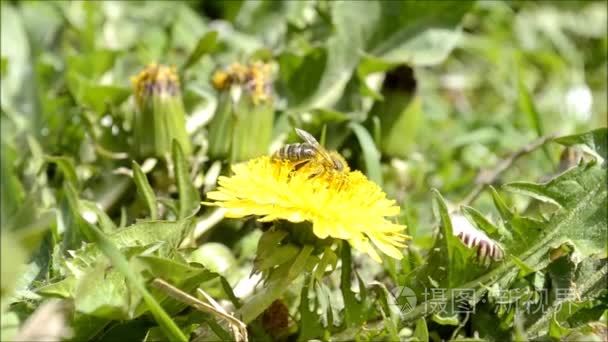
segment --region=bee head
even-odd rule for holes
[[[329,151],[329,155],[331,156],[331,159],[333,166],[334,169],[339,172],[350,171],[350,170],[346,161],[338,152],[334,151]]]
[[[332,158],[333,164],[334,164],[334,168],[338,171],[342,171],[344,168],[344,166],[341,161],[335,158]]]

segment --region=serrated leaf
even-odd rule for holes
[[[148,245],[159,242],[164,242],[161,251],[165,250],[170,251],[176,248],[184,235],[192,228],[194,223],[192,219],[187,219],[174,222],[166,221],[141,221],[133,225],[120,229],[113,233],[107,236],[117,247],[122,248],[133,246],[139,246]]]
[[[565,146],[581,145],[585,145],[595,152],[605,160],[607,159],[608,153],[608,128],[603,127],[598,129],[583,133],[560,137],[553,140]]]
[[[511,183],[504,186],[508,189],[528,195],[540,200],[551,198],[561,206],[561,210],[551,218],[551,222],[564,216],[569,219],[559,225],[560,230],[560,244],[570,239],[580,250],[584,255],[602,252],[606,255],[607,231],[607,223],[606,219],[608,208],[606,201],[607,184],[606,179],[606,171],[594,161],[569,170],[548,182],[543,184],[523,183]],[[554,231],[547,234],[554,235]]]
[[[51,284],[46,285],[36,289],[36,292],[42,295],[53,296],[57,296],[63,298],[68,298],[73,297],[76,289],[76,285],[78,284],[77,280],[75,276],[68,276],[62,280]]]
[[[185,280],[196,277],[201,282],[214,278],[216,275],[205,268],[195,264],[189,265],[166,258],[149,255],[140,255],[137,258],[154,277],[161,278],[177,286],[185,281]]]
[[[530,217],[523,216],[509,208],[494,187],[490,186],[491,194],[495,205],[500,215],[507,230],[510,232],[513,239],[508,246],[511,253],[516,254],[528,248],[534,240],[535,241],[542,232],[542,227],[547,223],[540,220],[534,219]]]
[[[74,298],[75,310],[79,312],[101,318],[114,319],[122,320],[132,318],[130,314],[131,310],[130,292],[125,281],[125,277],[119,272],[109,267],[104,263],[99,263],[96,267],[92,268],[78,280],[78,284],[75,289]]]
[[[106,256],[114,267],[121,273],[124,278],[120,277],[125,281],[128,282],[130,287],[136,291],[141,296],[152,314],[161,328],[163,332],[170,340],[183,341],[187,341],[187,338],[171,318],[167,314],[160,305],[145,287],[139,274],[132,271],[127,260],[122,254],[116,245],[96,227],[88,225],[89,231],[87,235],[92,237],[92,240],[97,243],[100,249]]]
[[[528,182],[515,182],[503,185],[503,189],[516,193],[527,195],[536,199],[544,202],[553,204],[559,207],[563,207],[562,206],[555,197],[561,195],[558,191],[558,193],[553,192],[550,188],[545,186],[545,185]]]
[[[481,213],[472,207],[465,206],[461,208],[465,215],[470,221],[476,223],[477,227],[486,233],[493,239],[498,239],[503,236],[504,232],[500,231],[498,227],[491,222]]]
[[[530,235],[524,246],[512,246],[512,249],[518,249],[517,256],[526,270],[538,270],[548,265],[550,261],[550,251],[566,243],[572,244],[581,258],[585,258],[592,255],[596,258],[606,258],[607,221],[608,209],[607,203],[606,172],[596,162],[577,166],[584,172],[586,180],[582,182],[581,191],[570,193],[578,200],[570,199],[565,202],[569,204],[550,218],[549,222],[539,221],[538,226],[539,234]],[[494,270],[460,286],[462,288],[475,289],[475,298],[480,298],[494,284],[503,288],[508,286],[515,279],[520,270],[512,259]],[[512,224],[508,220],[521,218],[507,207],[492,187],[494,199],[499,211],[507,223]],[[404,315],[403,321],[411,321],[429,313],[425,310],[427,303],[423,303]],[[608,274],[608,268],[604,267],[601,272],[596,272],[588,281],[593,285]],[[535,323],[531,329],[536,333],[548,328],[548,319]],[[566,177],[565,181],[570,181],[571,177]],[[560,175],[554,181],[559,181]],[[446,298],[446,304],[451,298]],[[528,336],[538,336],[534,334]]]
[[[242,318],[242,321],[247,324],[257,317],[268,307],[286,291],[288,287],[305,269],[308,260],[313,250],[312,246],[307,245],[303,246],[293,263],[285,263],[279,266],[272,274],[265,287],[249,299],[238,311]]]

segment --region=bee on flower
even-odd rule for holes
[[[232,166],[233,175],[229,177],[220,176],[218,190],[208,193],[208,198],[213,201],[204,204],[226,208],[226,217],[239,218],[250,216],[257,216],[259,221],[264,222],[283,220],[297,223],[310,221],[314,235],[321,239],[332,238],[345,240],[356,249],[367,254],[379,263],[382,259],[376,250],[396,259],[401,259],[405,242],[409,237],[403,233],[405,226],[393,222],[389,218],[399,215],[400,208],[394,200],[390,200],[378,185],[369,180],[359,171],[351,171],[346,162],[337,152],[328,152],[307,132],[298,129],[297,134],[304,139],[305,143],[288,145],[284,147],[271,157],[263,156]]]
[[[275,160],[288,160],[293,163],[296,168],[308,165],[312,168],[311,177],[315,177],[321,175],[332,177],[337,177],[342,176],[349,171],[348,165],[342,156],[335,151],[328,151],[309,133],[301,129],[295,128],[296,134],[306,142],[302,143],[297,143],[285,145],[272,155]]]

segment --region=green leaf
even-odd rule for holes
[[[452,1],[422,2],[406,1],[402,2],[390,1],[337,1],[332,3],[331,14],[335,32],[325,43],[322,48],[312,49],[302,56],[287,52],[281,56],[281,71],[289,86],[295,85],[290,102],[294,107],[294,111],[322,107],[331,107],[341,96],[347,83],[351,78],[364,52],[376,58],[384,60],[386,64],[395,63],[415,65],[432,65],[441,62],[453,48],[459,36],[459,32],[455,29],[462,17],[471,8],[473,1]]]
[[[222,276],[220,276],[220,279],[223,290],[226,295],[232,303],[237,309],[241,307],[242,303],[240,299],[236,297],[234,293],[232,288],[226,279]]]
[[[511,183],[504,186],[508,189],[531,196],[542,201],[550,198],[562,207],[551,219],[551,223],[555,224],[557,219],[564,219],[556,226],[557,231],[548,231],[543,239],[552,239],[550,246],[555,247],[569,241],[575,244],[582,255],[586,256],[596,253],[606,255],[606,246],[608,242],[607,219],[608,211],[606,179],[606,170],[596,163],[592,162],[587,164],[582,164],[564,173],[544,184],[524,183]]]
[[[21,91],[25,81],[31,64],[30,55],[30,46],[21,15],[15,7],[11,4],[3,2],[1,6],[1,27],[0,31],[2,44],[0,48],[1,55],[9,66],[6,71],[6,75],[3,75],[1,85],[1,102],[3,108],[16,106],[13,99]]]
[[[314,309],[315,305],[314,304],[312,312],[310,308],[311,305],[309,297],[310,286],[311,280],[307,277],[302,288],[300,296],[300,302],[298,310],[300,314],[300,332],[298,336],[298,341],[308,341],[322,336],[324,331],[323,326],[319,318]]]
[[[307,245],[302,248],[293,263],[284,263],[275,270],[263,289],[250,298],[238,311],[242,318],[242,321],[247,324],[252,321],[257,317],[268,307],[286,291],[289,286],[304,270],[314,247]]]
[[[1,227],[4,229],[8,228],[9,223],[13,221],[13,215],[16,215],[22,205],[25,198],[25,193],[23,186],[19,180],[18,175],[15,169],[15,164],[17,156],[15,149],[11,148],[6,144],[3,141],[1,145],[2,151],[0,155],[0,170],[2,173],[2,177],[0,177],[0,192],[2,200],[0,202],[0,219]]]
[[[1,246],[0,251],[2,256],[1,261],[2,269],[1,267],[0,297],[2,300],[2,306],[0,310],[4,311],[5,300],[6,296],[11,295],[17,281],[25,268],[25,264],[28,256],[26,252],[12,233],[2,229],[0,242]]]
[[[172,147],[172,156],[175,174],[179,195],[179,218],[183,219],[195,214],[198,210],[200,206],[200,199],[198,191],[190,179],[189,171],[189,167],[185,159],[181,148],[177,140],[174,140]]]
[[[132,165],[134,179],[137,187],[138,192],[145,202],[150,212],[150,218],[155,221],[158,217],[156,197],[152,188],[150,185],[146,176],[139,165],[133,160]]]
[[[605,160],[607,160],[608,154],[608,128],[601,128],[587,132],[556,138],[554,141],[566,146],[580,145],[584,145],[588,147],[593,151],[594,151]]]
[[[520,277],[524,277],[530,274],[534,273],[535,270],[533,269],[525,263],[518,258],[514,256],[511,256],[513,263],[520,269],[519,276]]]
[[[57,165],[64,175],[67,180],[75,187],[79,187],[79,182],[74,161],[71,157],[57,156],[45,156],[44,159],[46,163],[53,163]]]
[[[188,264],[165,258],[149,255],[139,255],[137,258],[154,277],[161,278],[176,286],[178,286],[190,278],[197,278],[200,283],[215,277],[217,276],[207,269],[196,264]]]
[[[75,276],[68,276],[62,280],[51,284],[46,285],[36,289],[36,293],[43,295],[52,296],[57,296],[63,298],[69,298],[73,297],[75,292],[78,281]]]
[[[428,270],[423,269],[422,274],[433,279],[438,282],[442,288],[453,288],[474,277],[479,271],[472,262],[475,251],[468,248],[454,235],[452,221],[445,201],[437,189],[432,189],[436,211],[436,216],[439,220],[440,224],[440,232],[436,239],[435,244],[428,261]],[[433,265],[446,265],[442,267],[437,267]]]
[[[383,152],[391,156],[406,157],[410,154],[412,145],[414,144],[418,128],[423,120],[422,103],[422,99],[417,96],[411,98],[399,90],[385,94],[385,100],[376,104],[372,111],[380,118],[382,127],[386,127],[386,133],[382,138],[382,148]]]
[[[342,266],[340,278],[340,290],[341,290],[344,302],[344,319],[346,322],[347,327],[360,326],[361,323],[366,320],[365,313],[365,306],[366,304],[363,299],[359,300],[356,298],[355,293],[351,288],[351,284],[353,276],[351,250],[350,246],[347,241],[343,241],[341,248],[341,256]]]
[[[414,333],[414,337],[417,341],[422,342],[428,342],[429,340],[429,334],[428,329],[425,318],[421,318],[417,320]]]
[[[194,223],[192,219],[188,219],[175,222],[163,221],[145,221],[126,227],[116,230],[111,227],[104,227],[102,231],[111,231],[107,236],[110,241],[122,250],[135,249],[141,249],[146,246],[159,245],[157,253],[161,256],[167,256],[174,252],[182,239],[192,228]],[[75,251],[72,258],[67,260],[73,264],[73,272],[85,272],[89,265],[101,256],[101,252],[96,244],[89,244],[84,247]],[[104,224],[105,220],[99,220],[100,224]]]
[[[499,228],[492,223],[481,213],[472,207],[465,206],[461,208],[465,215],[470,221],[475,223],[477,227],[481,229],[491,237],[495,239],[500,237],[502,232],[499,233]]]
[[[215,31],[211,31],[206,33],[206,34],[199,38],[198,42],[195,48],[181,67],[181,71],[184,72],[192,66],[197,62],[206,54],[213,52],[217,44],[217,39],[218,33]]]
[[[99,114],[104,113],[119,106],[131,95],[131,91],[129,88],[117,86],[88,83],[85,81],[80,84],[81,90],[80,97],[78,98],[79,104],[94,111]]]
[[[540,201],[554,204],[561,208],[567,207],[576,203],[584,191],[593,188],[601,182],[601,167],[593,163],[582,167],[572,168],[561,175],[545,183],[514,182],[503,185],[503,188],[508,191],[525,195],[532,197]]]
[[[101,318],[125,320],[132,318],[130,314],[131,308],[130,293],[124,276],[116,270],[109,268],[107,264],[98,262],[97,266],[90,268],[87,273],[81,276],[75,289],[74,298],[75,310],[81,313]]]
[[[530,122],[538,137],[542,137],[544,134],[544,130],[543,125],[540,114],[538,112],[534,103],[532,96],[524,83],[521,74],[518,80],[518,102],[520,110],[527,116]],[[548,159],[552,161],[551,155],[549,151],[546,146],[543,146],[543,150]]]
[[[508,231],[513,238],[509,245],[510,252],[516,254],[530,247],[531,243],[537,239],[542,232],[542,228],[545,223],[542,221],[521,215],[518,213],[511,210],[506,204],[494,187],[490,186],[490,188],[494,203]]]
[[[544,136],[544,131],[541,119],[539,114],[533,101],[532,97],[524,83],[521,77],[518,80],[518,101],[519,107],[522,112],[527,115],[538,137]]]
[[[364,127],[357,123],[352,122],[348,126],[352,129],[356,136],[363,152],[363,156],[366,168],[366,172],[369,178],[380,186],[382,186],[382,174],[380,164],[380,153],[377,148],[372,137]]]
[[[198,263],[210,270],[217,273],[226,275],[233,270],[237,263],[235,258],[231,250],[225,244],[216,242],[206,242],[190,253],[188,257],[188,261]]]
[[[550,252],[555,249],[565,244],[574,245],[581,260],[593,255],[596,259],[606,257],[608,203],[608,191],[606,187],[606,173],[596,162],[581,164],[575,170],[561,175],[552,180],[556,183],[563,182],[577,184],[573,188],[578,190],[569,192],[570,198],[564,201],[565,205],[552,216],[549,221],[534,221],[513,212],[506,206],[495,190],[491,188],[495,203],[499,212],[509,227],[518,227],[520,233],[524,233],[523,237],[509,246],[512,253],[517,253],[517,264],[513,258],[496,269],[458,287],[475,289],[475,298],[480,299],[487,290],[494,284],[502,288],[506,287],[515,280],[522,269],[526,272],[530,270],[539,270],[547,266],[550,262]],[[403,316],[403,321],[411,321],[417,319],[426,313],[425,309],[427,304],[423,303]],[[593,284],[606,275],[607,271],[595,272],[589,283]],[[534,331],[540,331],[547,328],[548,320],[534,324]],[[580,173],[580,177],[573,178],[572,175]],[[429,259],[429,263],[435,265],[433,261]],[[523,265],[520,270],[516,265]],[[446,304],[451,299],[447,297]]]
[[[67,58],[68,70],[89,80],[95,80],[100,77],[113,66],[117,56],[115,52],[108,50],[97,50],[92,52],[81,54],[76,54],[72,55]]]
[[[160,305],[148,291],[144,285],[140,275],[131,269],[127,260],[122,254],[118,248],[109,237],[105,236],[96,226],[89,225],[89,234],[112,264],[124,277],[126,281],[138,294],[142,296],[145,303],[159,325],[168,339],[172,341],[188,341],[186,337],[175,323],[167,314]]]

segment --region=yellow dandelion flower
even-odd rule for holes
[[[376,249],[398,260],[402,257],[401,249],[405,247],[405,240],[409,237],[402,233],[406,226],[391,222],[386,218],[398,215],[400,209],[393,200],[389,200],[379,186],[369,180],[360,172],[346,169],[341,172],[328,172],[318,175],[318,167],[310,163],[296,170],[292,162],[285,160],[277,160],[267,156],[263,156],[244,163],[233,165],[234,176],[228,177],[220,177],[218,189],[207,194],[214,203],[205,203],[227,209],[227,217],[238,218],[254,215],[261,221],[287,220],[295,223],[307,221],[312,223],[313,234],[322,239],[329,237],[347,240],[354,248],[371,256],[375,261],[382,262]]]

